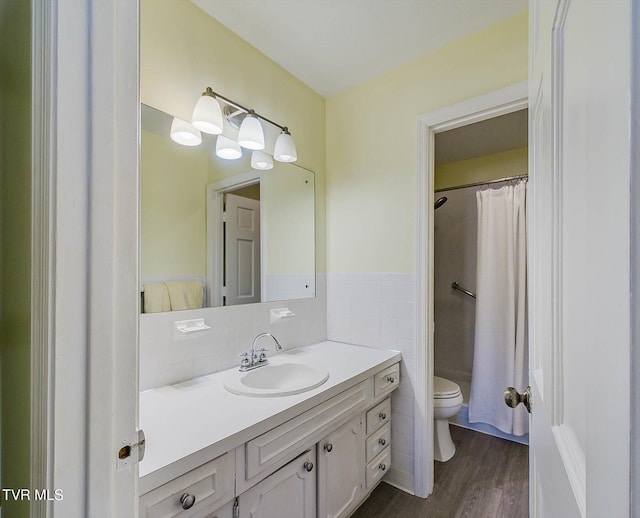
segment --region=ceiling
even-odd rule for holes
[[[437,49],[459,38],[527,10],[527,0],[191,0],[195,4],[324,97],[329,97]]]
[[[444,132],[435,134],[435,164],[440,165],[521,148],[528,146],[528,110],[525,109]]]

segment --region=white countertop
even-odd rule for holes
[[[301,394],[279,397],[250,397],[232,394],[223,387],[222,380],[228,371],[219,372],[182,383],[145,391],[140,394],[140,425],[146,436],[145,456],[139,467],[140,483],[139,492],[142,494],[230,450],[317,405],[367,378],[380,370],[400,361],[401,355],[397,352],[328,341],[287,351],[281,354],[292,356],[292,361],[309,363],[326,368],[330,377],[323,385]]]

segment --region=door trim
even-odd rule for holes
[[[415,416],[425,416],[415,420],[415,494],[424,498],[433,492],[433,402],[432,398],[434,345],[433,281],[434,275],[434,259],[432,243],[434,235],[433,219],[435,134],[517,111],[528,107],[528,82],[524,81],[493,92],[433,111],[419,116],[417,123],[417,206],[416,251],[416,309],[417,313],[416,388]]]
[[[33,517],[136,516],[138,475],[137,464],[116,468],[117,454],[122,445],[137,436],[138,370],[138,137],[139,133],[138,30],[138,3],[127,0],[104,2],[93,0],[32,2],[32,198],[31,327],[32,383],[30,487],[63,491],[62,500],[31,504]]]
[[[640,197],[640,65],[636,59],[631,62],[631,118],[633,122],[631,128],[631,187],[630,191],[631,203],[631,265],[638,265],[640,261],[640,208],[637,202]],[[631,269],[631,321],[632,325],[631,334],[631,394],[638,394],[640,389],[640,269],[636,268]],[[631,516],[640,516],[640,433],[640,397],[631,398],[631,425],[632,429],[631,438]],[[637,56],[640,52],[640,0],[633,0],[631,7],[632,12],[631,21],[631,56]]]
[[[55,199],[53,189],[55,182],[55,169],[50,138],[55,127],[55,114],[52,108],[53,91],[52,64],[55,58],[54,52],[55,34],[53,22],[55,2],[31,1],[32,17],[31,113],[32,121],[31,162],[32,166],[31,213],[31,400],[30,486],[34,488],[53,488],[51,468],[53,461],[53,438],[51,432],[50,396],[53,392],[53,381],[50,370],[53,342],[55,295],[53,254],[55,225],[54,214]],[[30,514],[35,518],[45,517],[53,503],[35,499],[30,501]]]

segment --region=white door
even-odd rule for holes
[[[231,194],[226,194],[225,209],[226,216],[225,221],[225,305],[233,305],[261,302],[260,243],[260,201]]]
[[[364,491],[365,471],[365,441],[362,416],[358,416],[348,422],[319,442],[318,463],[318,518],[340,518],[348,516],[361,499]]]
[[[530,379],[532,398],[530,449],[530,501],[532,517],[629,517],[630,266],[630,195],[630,55],[631,1],[532,0],[530,7],[530,188],[529,195]]]
[[[238,518],[316,518],[316,471],[315,463],[316,453],[314,448],[308,451],[239,496],[238,501]]]

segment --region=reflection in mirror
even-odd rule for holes
[[[215,155],[215,136],[203,135],[203,145],[191,147],[180,146],[169,138],[172,116],[142,104],[141,169],[141,288],[143,312],[158,312],[311,297],[315,296],[314,174],[294,164],[274,161],[272,169],[262,171],[251,168],[251,155],[246,149],[239,160],[224,160]]]

